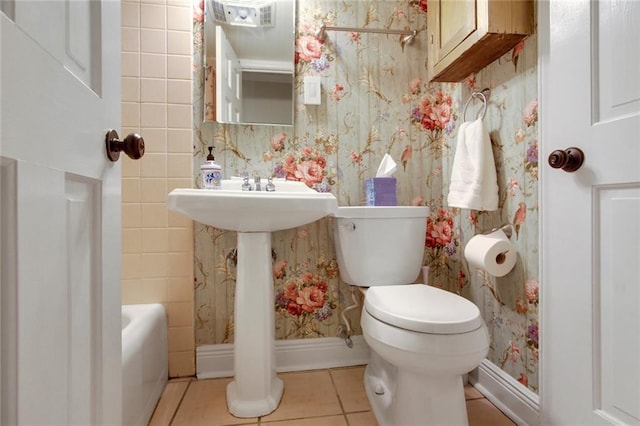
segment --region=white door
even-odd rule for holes
[[[547,425],[640,424],[640,2],[636,0],[582,1],[539,2],[540,55],[542,76],[540,105],[541,117],[541,214],[542,234],[541,423]],[[572,173],[550,168],[545,162],[553,150],[577,147],[585,152],[585,163],[580,169]]]
[[[217,120],[223,122],[241,122],[242,112],[242,73],[238,58],[223,29],[218,24],[216,27],[216,71],[219,78],[216,79],[216,89],[217,97],[216,102]]]
[[[2,290],[0,307],[1,315],[0,424],[49,425],[121,424],[120,165],[106,159],[104,138],[108,128],[120,127],[120,6],[118,1],[74,0],[10,0],[1,2],[0,25],[0,201]]]

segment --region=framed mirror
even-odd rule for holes
[[[238,124],[293,125],[294,109],[295,0],[205,0],[205,106],[204,121]]]

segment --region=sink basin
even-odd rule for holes
[[[242,180],[238,179],[222,180],[222,190],[184,189],[175,189],[168,195],[167,204],[168,208],[201,223],[223,229],[241,232],[270,232],[292,228],[313,222],[334,212],[337,208],[337,199],[331,193],[320,193],[310,188],[302,182],[274,179],[275,192],[241,190]]]
[[[168,195],[167,204],[168,208],[199,222],[222,229],[237,231],[237,255],[234,316],[234,380],[227,385],[227,404],[229,412],[237,417],[248,418],[263,416],[275,410],[283,394],[283,382],[276,374],[274,296],[272,266],[271,232],[297,227],[337,212],[337,199],[331,193],[320,193],[299,182],[274,179],[276,192],[241,191],[242,179],[222,180],[222,190],[188,189],[175,189]]]

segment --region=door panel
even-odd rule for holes
[[[640,63],[637,59],[637,54],[640,50],[640,9],[628,0],[615,0],[598,3],[593,12],[592,29],[594,36],[593,51],[594,65],[596,72],[594,76],[594,92],[596,99],[594,114],[594,122],[606,121],[632,114],[637,114],[640,109]]]
[[[216,80],[217,105],[216,109],[219,115],[218,120],[224,122],[241,122],[242,112],[242,71],[241,71],[238,58],[224,31],[221,26],[216,26],[216,68],[219,74]]]
[[[596,257],[600,275],[593,293],[596,300],[594,312],[594,331],[596,351],[595,372],[600,375],[596,379],[596,408],[609,418],[622,423],[632,424],[640,419],[640,388],[637,383],[640,376],[640,332],[640,268],[640,185],[633,186],[617,186],[597,188],[594,198],[597,215],[595,234],[598,238]]]
[[[0,128],[0,201],[0,257],[2,264],[0,363],[0,415],[2,424],[121,424],[121,374],[120,223],[120,164],[108,161],[105,151],[105,136],[108,129],[120,127],[120,3],[108,0],[4,1],[0,18]]]
[[[98,326],[102,310],[99,297],[101,290],[98,250],[100,246],[99,222],[100,214],[99,208],[100,192],[99,182],[68,174],[65,177],[67,238],[66,257],[69,289],[68,293],[70,364],[70,404],[78,409],[72,411],[71,424],[97,424],[95,408],[99,405],[96,393],[101,387],[101,378],[99,373],[100,357],[100,338],[102,331]]]
[[[575,146],[585,151],[585,165],[573,174],[545,167],[541,169],[542,245],[541,424],[640,424],[640,360],[637,355],[640,348],[640,166],[640,94],[637,76],[640,69],[640,56],[633,54],[639,47],[640,2],[617,0],[593,2],[582,0],[570,2],[540,2],[541,114],[541,155],[544,159],[554,150]]]

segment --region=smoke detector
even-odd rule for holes
[[[274,25],[275,15],[275,2],[243,0],[230,1],[222,0],[212,0],[213,6],[214,17],[216,21],[230,25],[253,27],[269,27]]]

